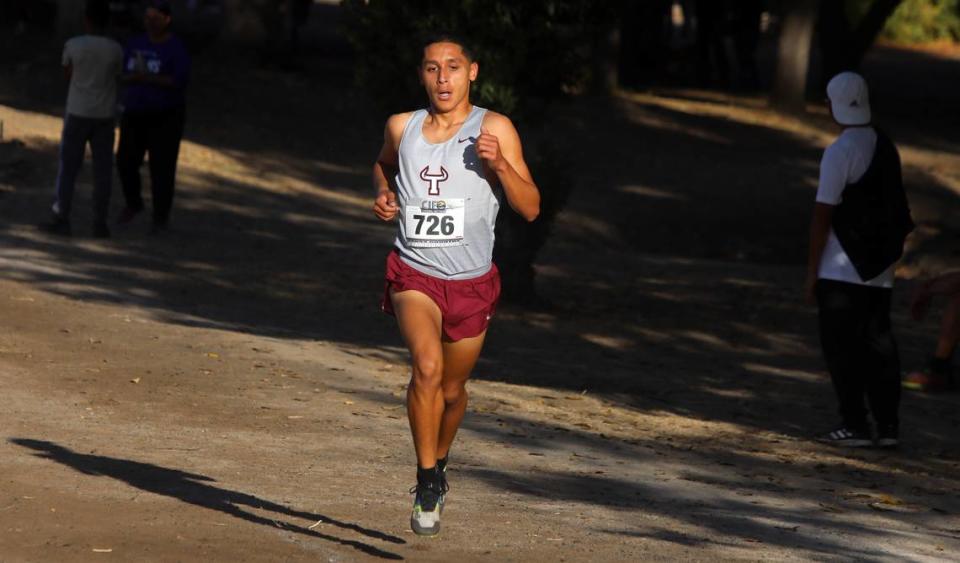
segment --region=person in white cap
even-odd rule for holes
[[[898,350],[891,328],[890,310],[895,264],[902,254],[904,240],[913,227],[903,186],[899,154],[890,139],[872,125],[867,84],[861,75],[852,72],[843,72],[832,78],[827,86],[830,114],[844,131],[824,152],[820,165],[819,183],[810,231],[806,292],[808,301],[818,303],[820,336],[824,356],[837,396],[842,421],[839,427],[818,437],[823,441],[849,447],[896,447],[899,441],[900,366]],[[867,413],[872,413],[876,433],[872,429]]]

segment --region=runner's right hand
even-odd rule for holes
[[[398,209],[396,201],[396,194],[391,190],[388,189],[380,192],[374,203],[373,210],[377,217],[384,221],[390,221],[397,215]]]

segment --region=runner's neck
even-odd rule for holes
[[[464,102],[448,112],[438,112],[433,106],[429,110],[429,115],[427,119],[427,124],[440,129],[446,129],[459,128],[470,115],[473,109],[473,105],[467,99]]]

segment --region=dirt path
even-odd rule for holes
[[[23,143],[0,151],[0,386],[6,399],[0,418],[0,561],[261,561],[410,559],[417,561],[561,561],[768,559],[950,560],[960,553],[960,417],[957,396],[904,395],[905,446],[896,452],[839,452],[808,441],[809,434],[833,423],[833,400],[818,357],[812,311],[799,303],[800,253],[818,151],[827,135],[822,123],[784,120],[754,105],[677,94],[624,97],[608,122],[593,123],[608,136],[632,142],[589,145],[573,199],[539,264],[540,288],[554,306],[539,312],[501,311],[471,390],[471,408],[453,454],[450,498],[441,539],[419,540],[408,531],[412,457],[404,411],[405,355],[390,321],[374,309],[390,231],[368,219],[366,165],[376,146],[376,124],[362,124],[341,144],[305,131],[341,130],[338,115],[260,116],[255,87],[249,99],[224,101],[223,111],[245,117],[223,125],[199,114],[184,146],[175,230],[163,239],[149,238],[140,224],[104,242],[83,237],[87,185],[82,185],[74,240],[49,239],[32,229],[48,203],[59,123],[54,110],[0,106],[7,136]],[[934,251],[955,225],[960,162],[938,143],[916,140],[904,148],[928,252],[912,254],[905,276],[950,259]],[[896,320],[906,361],[917,362],[930,346],[934,320],[920,326],[905,320],[904,292],[897,292]],[[305,79],[263,75],[253,82],[289,81],[290,103],[307,107],[307,97],[340,99]],[[593,115],[589,104],[573,104],[558,119],[571,127]],[[219,97],[198,85],[193,108],[209,107]]]
[[[903,454],[869,452],[848,457],[780,432],[747,431],[743,426],[653,410],[637,411],[612,400],[543,388],[475,381],[471,412],[461,436],[451,479],[455,487],[442,540],[415,539],[406,529],[410,456],[402,399],[405,377],[395,349],[369,350],[296,339],[279,339],[160,323],[136,308],[83,304],[4,281],[4,318],[17,320],[0,341],[0,381],[6,393],[0,513],[4,560],[96,560],[106,548],[119,560],[356,560],[403,557],[418,560],[614,560],[808,557],[941,559],[958,549],[957,455],[930,443],[913,445]],[[940,403],[933,414],[955,417],[955,404]],[[775,377],[810,379],[806,373],[774,373]]]

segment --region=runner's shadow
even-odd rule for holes
[[[250,495],[209,485],[216,480],[209,477],[139,462],[96,455],[81,454],[48,441],[12,437],[9,442],[37,451],[36,456],[58,462],[86,475],[111,477],[142,490],[175,498],[187,503],[218,511],[247,521],[326,540],[356,549],[370,555],[386,559],[401,560],[401,556],[358,541],[343,539],[318,532],[312,529],[259,516],[241,509],[240,505],[275,512],[282,515],[320,522],[356,532],[375,539],[397,544],[406,544],[405,540],[386,533],[365,528],[353,523],[343,522],[323,515],[299,511]]]
[[[464,147],[462,158],[463,164],[467,170],[475,173],[482,178],[484,175],[482,164],[476,150],[476,143],[477,139],[474,137],[468,137],[469,142]]]

